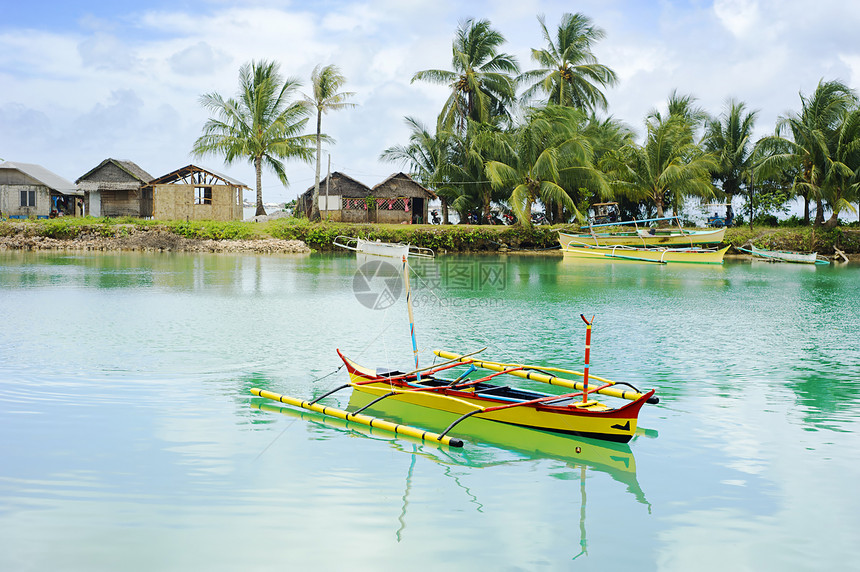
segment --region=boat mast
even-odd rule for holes
[[[416,370],[416,381],[420,383],[420,375],[417,344],[416,341],[411,293],[409,278],[409,269],[406,256],[402,256],[403,268],[403,272],[406,294],[406,298],[408,313],[415,365]]]

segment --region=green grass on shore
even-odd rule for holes
[[[511,250],[542,250],[558,247],[557,230],[572,229],[571,225],[523,227],[511,226],[359,224],[326,222],[312,223],[305,219],[283,218],[261,223],[238,221],[158,221],[129,218],[116,219],[88,217],[80,218],[64,217],[55,219],[30,221],[0,221],[0,236],[41,236],[68,240],[86,236],[121,237],[132,233],[157,230],[192,239],[236,240],[273,238],[302,241],[315,250],[333,250],[333,240],[339,235],[391,242],[400,242],[447,252]],[[839,227],[832,229],[805,227],[744,227],[728,228],[723,242],[739,248],[750,242],[761,248],[819,252],[832,255],[835,247],[848,253],[860,253],[860,229]]]

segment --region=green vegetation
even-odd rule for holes
[[[488,20],[466,20],[457,29],[452,43],[452,68],[418,71],[411,80],[443,84],[451,90],[438,115],[435,132],[407,117],[412,130],[408,144],[388,147],[379,158],[404,165],[419,182],[435,190],[442,201],[443,220],[447,220],[448,208],[454,208],[465,221],[472,214],[487,222],[499,212],[513,212],[522,225],[531,225],[532,208],[542,212],[551,223],[562,224],[580,219],[595,202],[618,201],[624,219],[661,217],[669,213],[692,219],[702,205],[715,201],[731,203],[734,196],[744,197],[743,218],[751,224],[762,216],[785,212],[785,206],[801,196],[806,206],[802,223],[810,225],[810,201],[816,205],[814,227],[837,227],[841,213],[855,213],[860,196],[860,101],[853,91],[838,81],[821,81],[812,96],[801,95],[801,111],[779,118],[772,135],[753,141],[757,113],[741,101],[729,100],[724,112],[716,117],[695,106],[696,97],[672,92],[663,110],[652,110],[644,120],[644,140],[636,141],[631,129],[609,116],[601,119],[596,112],[609,112],[603,89],[618,83],[615,72],[598,61],[592,49],[605,33],[583,14],[563,14],[555,30],[541,17],[537,18],[544,45],[531,51],[538,68],[521,73],[517,59],[504,52],[505,38]]]
[[[0,237],[23,236],[41,236],[63,240],[88,237],[119,238],[141,231],[164,231],[189,239],[235,240],[276,238],[286,240],[301,240],[317,251],[340,251],[332,242],[339,235],[389,242],[400,242],[433,249],[438,252],[513,251],[550,251],[558,248],[557,231],[575,228],[570,225],[512,226],[361,224],[326,222],[312,223],[306,219],[282,218],[262,223],[235,221],[228,222],[208,221],[157,221],[128,218],[116,219],[88,217],[84,218],[64,217],[60,219],[24,221],[0,221]],[[798,225],[796,220],[789,220],[777,227],[755,224],[752,229],[746,226],[727,229],[724,242],[739,248],[749,242],[763,248],[803,251],[817,251],[822,254],[832,254],[835,247],[848,253],[860,253],[860,225],[830,229]]]

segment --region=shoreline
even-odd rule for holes
[[[269,222],[163,221],[60,218],[44,221],[0,221],[0,251],[21,250],[124,251],[161,252],[255,253],[259,254],[329,252],[340,251],[333,243],[337,236],[359,236],[368,240],[408,244],[432,249],[437,255],[454,254],[508,254],[562,256],[557,237],[558,229],[569,229],[571,225],[526,227],[513,226],[348,224],[327,222],[311,223],[302,219],[278,219]],[[770,250],[817,252],[819,256],[834,259],[837,247],[853,261],[860,259],[860,229],[849,227],[830,229],[807,227],[734,227],[727,230],[723,244],[734,247],[727,256],[746,257],[736,249],[750,242]]]

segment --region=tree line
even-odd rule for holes
[[[554,28],[538,17],[543,46],[530,50],[534,68],[522,72],[517,58],[503,51],[506,38],[485,19],[461,21],[453,38],[450,69],[418,70],[411,81],[445,85],[451,90],[433,127],[411,117],[404,118],[411,132],[407,143],[385,148],[379,158],[403,165],[417,181],[434,190],[442,201],[443,223],[449,222],[449,209],[457,211],[462,222],[475,212],[485,221],[492,221],[495,208],[509,209],[522,225],[531,224],[533,210],[540,209],[553,224],[584,219],[591,204],[617,200],[624,216],[646,218],[682,213],[690,200],[731,202],[735,196],[743,197],[751,225],[756,216],[786,210],[786,205],[799,196],[804,202],[803,224],[837,226],[840,213],[858,211],[852,204],[860,200],[860,102],[855,92],[842,82],[821,80],[811,95],[800,95],[800,110],[778,118],[773,134],[753,140],[757,111],[731,98],[719,115],[713,117],[697,105],[695,96],[672,91],[665,111],[651,110],[644,119],[645,139],[638,143],[632,129],[609,115],[605,90],[619,82],[614,71],[597,60],[592,49],[606,34],[584,14],[565,14]],[[287,184],[281,158],[317,159],[314,210],[318,204],[320,144],[328,139],[321,131],[321,116],[328,111],[348,107],[351,93],[338,91],[346,81],[335,66],[317,67],[312,77],[313,93],[300,101],[288,101],[298,85],[296,80],[281,80],[275,64],[253,62],[240,69],[240,90],[236,99],[225,100],[216,94],[203,95],[201,102],[215,114],[192,149],[195,154],[222,153],[228,162],[242,158],[253,162],[257,170],[258,215],[262,211],[260,168],[265,163]],[[316,112],[316,135],[303,135],[308,119]],[[815,220],[809,220],[814,203]]]

